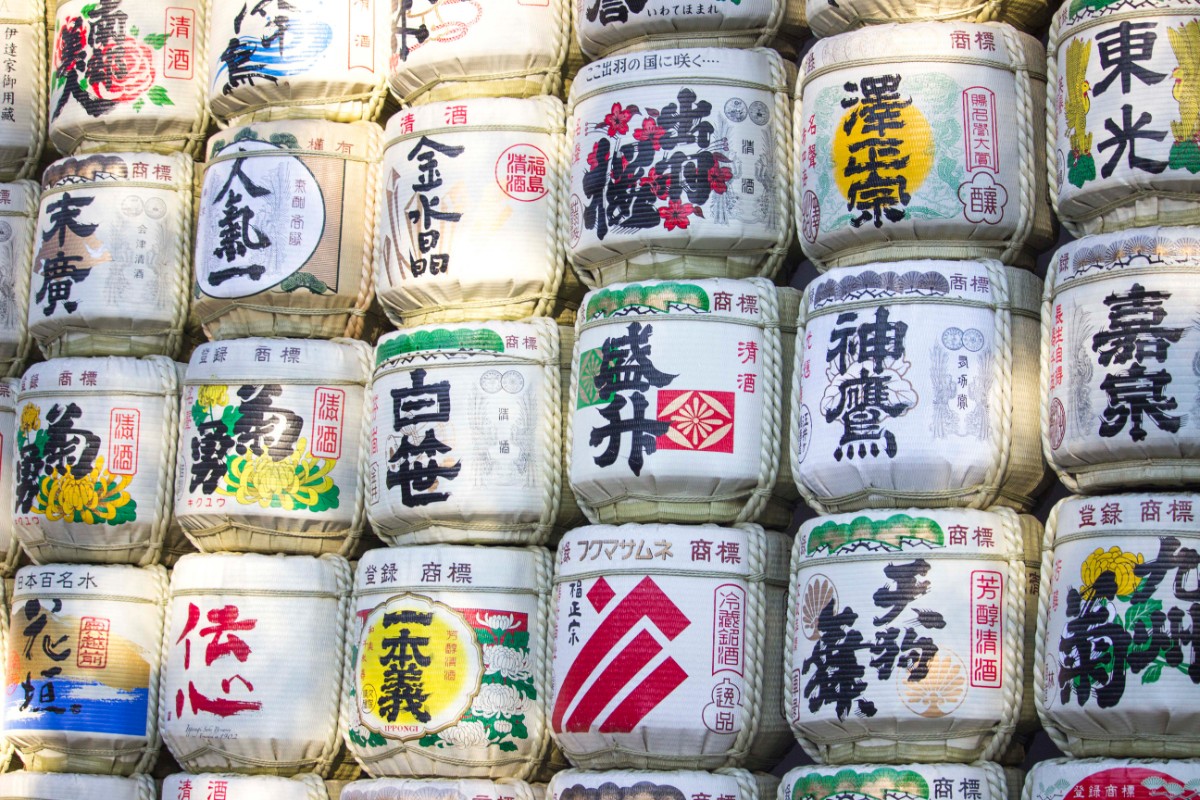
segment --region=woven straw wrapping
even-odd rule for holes
[[[19,383],[16,379],[0,379],[0,456],[0,576],[7,577],[14,573],[21,551],[20,542],[13,532],[14,491],[16,480],[16,469],[14,456],[17,432],[16,399]],[[0,748],[0,766],[9,762]]]
[[[32,177],[37,170],[46,136],[47,69],[44,45],[46,34],[46,5],[44,0],[22,0],[7,6],[7,13],[0,20],[6,32],[6,45],[16,46],[7,56],[5,76],[11,81],[4,91],[13,91],[13,99],[1,106],[0,111],[12,114],[3,124],[3,132],[0,136],[0,180],[11,181]]]
[[[33,241],[39,198],[40,187],[34,181],[19,181],[14,183],[0,185],[0,243],[0,305],[0,377],[17,377],[22,373],[32,340],[28,331],[27,314],[33,253]]]
[[[828,800],[841,796],[847,791],[873,798],[903,796],[927,800],[934,795],[935,787],[950,782],[952,797],[970,791],[978,792],[979,800],[1010,800],[1004,769],[993,763],[978,762],[973,764],[909,764],[890,766],[871,764],[836,766],[800,766],[785,774],[779,787],[777,800]]]
[[[0,615],[0,652],[7,654],[9,631],[9,609],[6,598],[7,590],[3,584],[8,582],[4,581],[0,586],[0,603],[3,603],[4,610]],[[8,770],[13,768],[15,749],[10,741],[2,735],[4,727],[0,726],[0,770]],[[5,499],[2,495],[4,485],[0,484],[0,502]],[[3,402],[2,390],[6,387],[0,384],[0,402]],[[1,482],[4,476],[0,475]]]
[[[278,119],[321,118],[339,122],[376,119],[384,105],[391,4],[390,0],[339,0],[329,3],[310,0],[289,3],[272,14],[270,5],[246,13],[238,3],[216,2],[211,9],[208,52],[209,108],[219,122],[234,124]]]
[[[181,766],[192,772],[213,771],[288,776],[303,772],[326,775],[342,742],[338,726],[344,662],[329,655],[342,652],[350,606],[351,568],[341,556],[272,556],[227,553],[184,556],[173,570],[167,621],[164,627],[164,663],[158,721],[165,743]],[[218,619],[237,625],[240,653],[220,653],[209,662],[205,625]],[[303,620],[303,630],[290,631],[289,622]],[[213,713],[212,706],[222,704],[230,714]]]
[[[1144,6],[1132,3],[1086,4],[1066,3],[1054,14],[1047,44],[1049,97],[1046,106],[1046,173],[1051,176],[1050,198],[1060,222],[1075,236],[1117,231],[1136,226],[1200,224],[1200,204],[1196,197],[1200,180],[1200,104],[1200,26],[1192,4],[1183,0],[1163,0]],[[1111,53],[1116,36],[1132,33],[1129,45],[1137,49],[1137,72],[1112,71]]]
[[[44,171],[33,256],[34,262],[28,312],[28,330],[46,357],[178,355],[187,311],[191,251],[193,166],[187,155],[141,152],[80,155],[58,160]]]
[[[388,121],[381,176],[375,259],[377,295],[392,322],[398,326],[553,315],[565,269],[566,223],[558,214],[568,185],[563,104],[555,97],[487,98],[428,104],[397,113]],[[438,171],[438,183],[427,179],[430,169]]]
[[[138,775],[127,777],[32,772],[19,771],[0,775],[0,800],[58,800],[62,798],[80,798],[91,797],[106,800],[157,800],[154,778],[147,775]]]
[[[991,261],[960,262],[916,261],[835,269],[808,286],[801,311],[799,340],[809,344],[798,352],[793,386],[790,458],[801,496],[822,514],[866,508],[968,506],[1029,508],[1044,481],[1045,469],[1038,444],[1035,363],[1038,344],[1038,279],[1030,273]],[[854,381],[872,381],[884,377],[885,398],[860,400]],[[883,324],[884,338],[862,350],[856,343]],[[872,415],[877,408],[876,424],[857,425],[855,414]]]
[[[293,777],[253,776],[229,773],[210,773],[198,774],[178,773],[165,777],[162,786],[163,797],[169,800],[176,800],[180,797],[202,799],[222,797],[226,800],[332,800],[323,780],[312,774],[300,774]]]
[[[129,566],[56,564],[24,567],[17,574],[12,599],[12,616],[22,626],[39,625],[39,639],[26,657],[24,640],[10,638],[7,657],[11,666],[5,712],[5,734],[29,770],[124,775],[149,772],[161,744],[157,720],[163,622],[168,583],[166,570],[159,566],[140,568]],[[26,693],[19,684],[31,674],[35,698],[23,709]],[[72,709],[61,715],[47,709],[55,703],[64,703]],[[62,672],[46,678],[51,666],[61,667]],[[67,651],[70,658],[53,659]]]
[[[415,5],[392,15],[388,72],[389,88],[394,98],[405,105],[480,97],[530,97],[561,92],[562,70],[567,55],[570,30],[569,0],[501,0],[486,6],[478,2]]]
[[[193,313],[212,340],[254,336],[316,338],[351,337],[371,339],[382,322],[373,306],[373,241],[382,133],[376,123],[337,123],[319,120],[283,120],[250,124],[222,131],[210,139],[203,186],[198,202]],[[230,214],[246,214],[252,229],[241,231],[228,223]]]
[[[353,552],[364,525],[362,473],[367,459],[370,417],[364,394],[370,371],[370,348],[365,343],[349,340],[251,339],[206,343],[195,350],[188,368],[181,407],[180,441],[175,500],[176,517],[196,546],[205,553],[224,550],[315,555]]]
[[[801,525],[792,553],[787,632],[788,678],[785,712],[804,750],[819,763],[902,763],[910,760],[958,762],[992,759],[1004,752],[1015,729],[1022,700],[1027,588],[1021,525],[1015,511],[999,508],[989,511],[959,509],[866,511],[812,519]],[[891,641],[895,648],[862,653],[838,650],[834,643],[854,629],[867,642]],[[861,676],[849,690],[835,676],[860,671]],[[920,658],[905,656],[919,640]]]
[[[1053,223],[1046,197],[1046,179],[1041,161],[1044,133],[1041,114],[1045,95],[1044,51],[1039,41],[1004,24],[930,23],[872,26],[817,42],[805,57],[797,87],[795,142],[796,181],[792,200],[803,251],[819,269],[916,258],[962,259],[987,258],[1033,267],[1036,256],[1053,241]],[[883,134],[897,144],[881,149],[877,161],[862,156],[880,140],[872,119],[877,112],[896,115]]]
[[[385,778],[350,782],[342,789],[341,800],[407,800],[412,797],[421,800],[453,800],[466,797],[481,800],[537,800],[537,794],[530,785],[521,780],[507,779],[438,778],[432,779]]]
[[[543,548],[476,547],[439,544],[371,550],[360,560],[355,574],[354,611],[345,651],[347,681],[344,689],[342,726],[350,750],[370,775],[441,775],[449,777],[523,778],[532,775],[545,759],[550,743],[546,706],[549,693],[551,555]],[[409,634],[430,640],[431,664],[417,667],[428,697],[412,705],[397,699],[404,691],[386,676],[397,618],[407,621]]]
[[[558,328],[551,319],[536,318],[523,322],[452,323],[403,329],[382,338],[376,350],[376,368],[372,382],[371,450],[367,475],[367,512],[375,533],[392,545],[433,542],[545,544],[555,524],[562,494],[562,406]],[[437,398],[432,405],[415,405],[415,398]]]
[[[1042,308],[1041,391],[1042,445],[1047,460],[1070,490],[1093,493],[1150,485],[1179,486],[1200,480],[1200,365],[1196,361],[1200,335],[1193,322],[1200,298],[1195,278],[1200,272],[1200,231],[1194,228],[1149,228],[1083,237],[1060,248],[1047,273]],[[1136,349],[1131,349],[1124,343],[1135,315],[1154,320]]]
[[[710,277],[775,276],[794,241],[790,209],[792,172],[791,95],[796,69],[772,49],[699,48],[686,50],[666,50],[610,57],[583,67],[574,83],[568,105],[568,131],[572,134],[570,196],[561,213],[569,223],[568,240],[573,264],[582,281],[592,287],[624,281]]]
[[[200,152],[209,122],[206,92],[208,80],[205,52],[209,0],[131,0],[97,3],[86,0],[49,1],[46,16],[54,9],[50,46],[48,114],[50,143],[63,155],[87,152],[146,150],[158,152],[182,151],[193,157]]]
[[[740,769],[723,769],[712,772],[693,770],[665,770],[655,771],[634,769],[597,771],[568,769],[553,776],[546,789],[546,800],[596,800],[637,796],[650,800],[661,800],[705,794],[711,797],[726,797],[732,800],[774,800],[773,792],[760,791],[759,775]]]
[[[56,359],[31,366],[23,378],[17,398],[17,433],[14,450],[17,466],[15,533],[34,562],[157,564],[170,518],[178,421],[179,382],[175,364],[162,356],[151,356],[141,359],[114,357]],[[65,437],[65,446],[50,446],[56,436]]]
[[[1047,523],[1040,587],[1035,668],[1037,710],[1048,736],[1063,752],[1075,757],[1110,756],[1185,758],[1197,752],[1197,715],[1185,699],[1194,689],[1195,668],[1188,661],[1188,646],[1180,641],[1179,624],[1197,609],[1187,581],[1200,541],[1192,516],[1200,506],[1200,494],[1141,493],[1065,498],[1053,508]],[[1103,613],[1109,619],[1105,649],[1113,659],[1093,668],[1091,635],[1080,626]],[[1152,647],[1142,644],[1151,635]]]
[[[784,527],[790,522],[791,489],[779,486],[785,402],[784,345],[796,300],[792,290],[778,289],[764,278],[740,281],[725,279],[618,284],[589,293],[577,323],[573,373],[568,411],[568,441],[571,450],[570,483],[585,514],[595,523],[635,522],[730,523],[753,521]],[[605,341],[619,354],[638,352],[639,376],[628,382],[604,367]],[[617,418],[631,420],[639,414],[654,427],[640,432],[622,431]],[[622,383],[615,393],[608,387]]]
[[[1194,785],[1200,772],[1200,759],[1161,760],[1121,757],[1109,758],[1063,758],[1046,760],[1032,766],[1026,777],[1023,793],[1024,800],[1066,800],[1079,790],[1086,794],[1097,791],[1102,798],[1111,792],[1125,792],[1133,797],[1156,795],[1167,787]]]
[[[1049,17],[1050,9],[1047,0],[941,0],[841,0],[835,5],[822,0],[806,0],[807,21],[815,36],[828,37],[868,26],[896,23],[943,22],[956,21],[966,23],[1006,23],[1026,32],[1037,34]]]
[[[1022,662],[1023,689],[1016,731],[1007,752],[1000,757],[1000,763],[1017,767],[1023,763],[1027,754],[1027,745],[1041,725],[1035,705],[1035,674],[1037,666],[1034,655],[1037,644],[1038,599],[1041,579],[1041,553],[1044,536],[1043,524],[1035,517],[1028,514],[1020,514],[1019,519],[1024,554],[1023,559],[1026,578],[1025,583],[1026,588],[1023,651],[1025,655]]]
[[[551,702],[553,736],[574,765],[586,769],[762,768],[774,764],[793,742],[782,715],[783,619],[788,539],[753,524],[734,526],[594,525],[568,532],[559,544],[555,586],[554,692]],[[617,647],[640,624],[653,625],[668,637],[664,643],[642,634]],[[642,669],[665,650],[668,657],[648,674]]]

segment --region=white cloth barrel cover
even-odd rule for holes
[[[551,721],[556,741],[575,766],[588,769],[766,767],[774,764],[793,742],[782,712],[784,615],[788,538],[752,524],[737,526],[620,525],[594,525],[571,531],[560,541],[555,579],[555,640]]]
[[[570,194],[567,208],[568,242],[574,267],[586,285],[600,286],[618,281],[677,278],[774,276],[793,242],[791,203],[791,92],[796,70],[777,53],[767,49],[696,48],[689,50],[663,50],[610,57],[583,67],[573,85],[568,106],[568,129],[572,131]]]
[[[422,0],[412,3],[393,2],[388,78],[391,94],[404,105],[488,96],[528,97],[559,93],[570,31],[570,0],[502,0],[485,6],[477,0],[439,5],[436,0]]]
[[[1047,181],[1042,160],[1044,145],[1045,51],[1037,40],[1006,25],[955,23],[914,23],[874,26],[819,41],[805,56],[797,91],[795,140],[797,173],[794,206],[802,249],[819,269],[912,258],[995,258],[1007,264],[1031,266],[1041,250],[1052,243],[1053,222],[1046,196]],[[877,114],[887,121],[877,125]]]
[[[18,771],[0,775],[0,796],[8,800],[74,800],[84,798],[102,798],[106,800],[157,800],[154,779],[147,775],[138,775],[127,777]]]
[[[399,112],[387,124],[382,168],[375,255],[376,289],[381,303],[396,326],[483,319],[519,319],[529,316],[549,316],[564,276],[566,235],[559,210],[568,185],[563,103],[554,97],[526,98],[486,98],[426,104]]]
[[[7,5],[0,20],[4,30],[4,42],[7,48],[4,75],[6,83],[4,101],[0,106],[0,182],[33,177],[38,168],[47,128],[47,52],[45,48],[47,19],[45,0],[18,0]]]
[[[544,548],[476,547],[440,544],[369,550],[359,562],[355,574],[354,615],[347,638],[347,682],[342,725],[351,751],[370,775],[444,775],[450,777],[529,777],[545,760],[550,742],[546,708],[549,688],[551,556]]]
[[[175,503],[175,516],[201,552],[226,550],[317,555],[353,551],[363,527],[363,482],[369,426],[363,395],[370,372],[371,347],[360,341],[250,338],[205,343],[196,349],[188,366],[182,400]]]
[[[784,339],[793,336],[781,327],[795,309],[794,290],[776,288],[765,277],[745,280],[712,279],[616,284],[589,293],[577,322],[573,377],[569,407],[570,483],[583,510],[593,522],[761,522],[785,528],[791,521],[792,485],[780,480],[789,378],[783,362]]]
[[[1053,17],[1048,40],[1050,97],[1047,106],[1047,173],[1055,178],[1049,195],[1060,221],[1074,236],[1115,231],[1133,226],[1200,224],[1200,203],[1196,197],[1200,181],[1200,63],[1195,59],[1200,46],[1200,23],[1189,0],[1160,0],[1145,8],[1125,3],[1065,2]]]
[[[146,153],[95,153],[61,159],[45,169],[35,240],[28,312],[29,331],[47,357],[160,354],[175,357],[181,345],[187,309],[191,251],[193,179],[192,161],[187,155]]]
[[[304,771],[326,775],[342,742],[338,727],[343,678],[342,654],[350,605],[351,569],[346,560],[333,554],[320,557],[222,553],[184,555],[172,572],[168,622],[164,631],[164,662],[159,714],[163,740],[182,767],[191,772],[215,771],[290,776]],[[302,631],[292,630],[294,620],[303,620]]]
[[[1024,688],[1026,576],[1023,531],[1016,512],[998,507],[990,511],[964,509],[864,511],[811,519],[801,525],[792,553],[787,633],[788,677],[785,712],[806,753],[821,763],[993,760],[1005,751],[1016,726]],[[850,641],[863,642],[859,649],[846,649]]]
[[[1068,489],[1092,493],[1145,485],[1175,485],[1200,479],[1200,334],[1195,325],[1195,310],[1200,300],[1200,290],[1193,281],[1200,272],[1200,228],[1147,228],[1084,237],[1064,245],[1050,262],[1046,278],[1042,322],[1041,410],[1043,446],[1046,457]]]
[[[7,664],[8,640],[10,635],[9,624],[10,609],[7,602],[8,591],[5,587],[9,580],[0,581],[0,604],[3,608],[0,612],[0,653],[3,653]],[[11,741],[4,736],[3,713],[0,711],[0,773],[15,768],[14,759],[15,749]],[[1,495],[0,500],[4,499]]]
[[[795,768],[784,775],[778,791],[777,800],[836,800],[847,795],[864,800],[890,800],[897,798],[918,800],[1010,800],[1004,772],[996,763],[978,762],[973,764],[900,764],[890,765],[868,764],[844,766],[803,766]]]
[[[546,800],[678,800],[702,800],[706,797],[727,800],[776,800],[773,791],[764,791],[759,779],[760,775],[740,769],[723,769],[712,772],[696,770],[612,770],[596,771],[568,769],[556,774],[550,781],[546,791]],[[771,779],[777,787],[778,779]]]
[[[1063,752],[1076,757],[1103,756],[1184,757],[1196,753],[1200,736],[1195,709],[1181,699],[1195,692],[1200,679],[1200,664],[1181,627],[1185,619],[1200,618],[1200,593],[1193,589],[1195,572],[1200,563],[1200,525],[1194,519],[1200,508],[1200,495],[1154,492],[1066,498],[1056,505],[1048,518],[1039,602],[1036,699],[1038,712],[1050,737]]]
[[[790,449],[793,473],[803,498],[822,514],[867,508],[968,506],[982,509],[995,504],[1028,509],[1044,478],[1036,410],[1039,280],[1032,273],[985,260],[950,262],[929,260],[833,269],[807,286],[801,312],[793,394]]]
[[[22,373],[32,342],[28,329],[27,314],[40,186],[33,181],[21,181],[0,185],[0,377],[16,377]]]
[[[371,406],[371,444],[367,480],[367,510],[374,532],[390,544],[405,544],[444,541],[480,543],[546,544],[567,490],[562,481],[562,417],[558,328],[552,320],[542,318],[521,322],[481,322],[407,328],[383,337],[377,347]]]
[[[257,336],[291,336],[303,338],[372,337],[375,313],[370,309],[373,297],[373,237],[382,131],[371,122],[339,123],[317,120],[282,120],[249,124],[223,131],[210,138],[202,188],[197,203],[194,313],[211,339]]]
[[[348,784],[342,789],[341,800],[535,800],[536,794],[532,787],[523,781],[510,779],[487,780],[466,778],[421,779],[385,778],[383,779],[355,781]]]
[[[1084,797],[1118,797],[1128,800],[1151,800],[1155,798],[1188,796],[1200,778],[1200,759],[1158,760],[1116,757],[1108,758],[1070,759],[1066,758],[1046,760],[1034,765],[1026,777],[1023,798],[1027,800],[1066,800]]]
[[[8,675],[4,714],[4,732],[29,770],[126,775],[148,771],[161,745],[157,717],[164,611],[168,584],[166,570],[158,566],[140,568],[131,566],[54,564],[21,568],[17,573],[11,605],[11,634],[7,650]]]
[[[141,359],[112,357],[54,359],[34,365],[23,376],[17,399],[15,533],[35,563],[66,562],[152,564],[159,560],[166,530],[170,522],[179,407],[179,382],[175,364],[163,356],[149,356]]]
[[[211,4],[207,53],[210,109],[217,120],[239,122],[257,119],[320,117],[342,122],[374,119],[383,106],[389,41],[391,3],[387,0],[269,0],[259,3],[217,2]]]
[[[166,777],[162,784],[162,800],[332,800],[323,781],[313,774],[301,774],[291,777],[213,773],[194,774],[178,773]]]
[[[16,439],[18,430],[16,408],[19,381],[15,379],[0,379],[0,576],[9,577],[14,571],[21,553],[20,540],[15,536],[13,524],[15,489],[17,472],[16,449]],[[7,763],[0,752],[0,765]],[[0,612],[0,618],[6,616]]]
[[[206,101],[207,69],[205,54],[208,0],[57,0],[54,35],[50,45],[49,80],[49,133],[52,144],[61,154],[128,149],[130,145],[158,152],[182,151],[194,156],[201,147],[209,119]]]
[[[997,0],[993,2],[980,3],[975,0],[836,0],[805,0],[806,22],[816,37],[829,37],[859,28],[889,23],[946,22],[980,23],[991,22],[1006,23],[1027,32],[1039,34],[1050,13],[1049,0]],[[967,40],[959,39],[963,50],[979,48],[984,40],[974,38],[968,28],[962,28],[975,48],[968,47]]]

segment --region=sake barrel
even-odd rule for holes
[[[61,159],[43,172],[41,201],[37,220],[32,285],[29,290],[28,319],[29,331],[47,357],[162,354],[174,357],[180,349],[187,310],[191,250],[193,173],[191,159],[183,154],[136,153],[85,154]]]
[[[1063,752],[1076,757],[1106,756],[1185,757],[1197,752],[1197,713],[1181,698],[1189,696],[1200,679],[1200,665],[1192,654],[1184,624],[1190,613],[1200,614],[1193,574],[1199,564],[1200,530],[1194,515],[1200,508],[1200,494],[1147,492],[1066,498],[1056,505],[1048,520],[1039,603],[1036,706],[1048,734]]]
[[[419,800],[514,800],[535,800],[536,794],[530,785],[520,780],[504,779],[489,780],[465,778],[419,779],[387,778],[383,779],[354,781],[343,787],[340,800],[408,800],[413,797]]]
[[[996,764],[985,761],[972,764],[907,764],[892,766],[869,764],[837,766],[799,766],[784,775],[778,791],[778,800],[834,800],[849,793],[864,800],[885,800],[902,797],[915,800],[1009,800],[1004,771]]]
[[[162,783],[162,800],[247,800],[331,800],[323,781],[317,775],[303,774],[290,777],[211,773],[197,774],[178,773],[168,776]]]
[[[135,142],[142,149],[160,152],[183,151],[192,156],[199,152],[209,120],[206,98],[207,64],[204,58],[208,3],[198,0],[56,0],[55,35],[50,46],[49,81],[49,134],[53,146],[64,155],[80,152],[123,150]]]
[[[34,562],[156,563],[160,557],[165,532],[169,524],[178,423],[179,381],[174,363],[159,355],[141,359],[112,357],[54,359],[31,366],[22,378],[17,397],[16,467],[14,532]]]
[[[167,590],[167,571],[160,566],[141,568],[122,565],[53,564],[19,569],[12,598],[4,732],[29,770],[124,775],[145,772],[153,763],[161,743],[157,718],[164,606]]]
[[[221,121],[317,116],[343,122],[374,119],[384,104],[391,5],[385,0],[337,0],[329,3],[317,1],[270,0],[249,6],[246,14],[237,3],[213,3],[210,13],[207,55],[209,109]]]
[[[1082,797],[1119,797],[1137,800],[1148,800],[1180,787],[1191,787],[1200,773],[1200,759],[1158,760],[1131,758],[1104,758],[1076,759],[1061,758],[1046,760],[1033,766],[1026,777],[1024,793],[1025,800],[1033,800],[1040,797],[1049,800],[1063,800]]]
[[[424,0],[416,4],[392,5],[388,78],[391,94],[404,105],[487,96],[528,97],[558,93],[561,87],[561,70],[567,53],[571,11],[568,0],[505,0],[499,5],[489,5],[486,13],[481,5],[439,4]]]
[[[1038,444],[1034,370],[1039,332],[1038,305],[1039,281],[1033,274],[988,260],[951,262],[922,260],[832,270],[808,285],[802,305],[792,400],[791,446],[792,470],[803,498],[821,513],[837,513],[865,508],[965,506],[982,509],[994,504],[1027,509],[1041,487],[1045,471]]]
[[[864,511],[813,518],[801,526],[792,551],[787,633],[788,683],[785,712],[806,753],[821,763],[903,763],[910,760],[953,762],[993,760],[1006,750],[1016,726],[1024,689],[1026,579],[1023,534],[1018,515],[1009,508],[985,511],[966,509]]]
[[[776,51],[764,49],[693,48],[614,56],[584,66],[573,84],[568,107],[568,127],[573,131],[570,190],[567,213],[569,250],[575,269],[588,286],[651,279],[774,276],[793,241],[794,231],[789,209],[792,175],[790,140],[792,68]]]
[[[782,714],[784,614],[788,540],[753,524],[734,526],[592,525],[568,532],[559,544],[555,580],[555,639],[551,720],[554,737],[574,766],[591,769],[758,768],[772,767],[793,742]]]
[[[46,135],[47,117],[47,100],[46,15],[45,0],[23,0],[6,7],[3,17],[5,54],[0,109],[0,180],[7,181],[33,177],[38,167]]]
[[[1163,0],[1144,10],[1119,3],[1065,3],[1053,16],[1048,40],[1050,97],[1047,106],[1048,145],[1046,170],[1056,180],[1050,196],[1059,220],[1075,236],[1120,230],[1133,226],[1188,224],[1200,222],[1200,205],[1194,197],[1200,182],[1200,144],[1199,85],[1200,78],[1193,54],[1200,45],[1200,27],[1191,4],[1180,0]]]
[[[326,775],[341,744],[338,721],[343,679],[342,653],[350,601],[351,569],[341,556],[296,556],[222,553],[184,555],[173,570],[159,721],[164,741],[180,765],[192,773],[211,771],[289,776],[302,772]],[[302,630],[292,631],[291,621],[303,620]]]
[[[225,550],[316,555],[353,550],[363,527],[363,492],[361,476],[367,452],[368,420],[362,400],[370,369],[370,347],[358,341],[248,338],[207,343],[197,348],[189,364],[183,391],[174,514],[190,538],[203,553]]]
[[[1053,221],[1046,198],[1047,182],[1042,161],[1044,142],[1045,53],[1039,41],[1006,25],[931,22],[872,26],[817,42],[805,57],[797,90],[795,135],[797,174],[793,203],[803,251],[819,269],[916,258],[962,259],[987,258],[1031,268],[1038,254],[1053,242]]]
[[[550,744],[546,710],[549,685],[551,557],[544,548],[475,547],[439,544],[370,550],[357,564],[354,592],[355,617],[349,628],[346,657],[349,680],[343,700],[344,726],[348,747],[369,774],[497,778],[525,778],[541,765]],[[353,798],[348,787],[342,798]]]
[[[1045,456],[1069,489],[1092,493],[1150,485],[1174,487],[1200,480],[1200,421],[1192,413],[1200,409],[1200,334],[1192,324],[1195,305],[1200,299],[1190,283],[1200,271],[1200,230],[1192,228],[1149,228],[1085,237],[1062,246],[1048,267],[1043,304],[1041,415]]]
[[[220,132],[210,140],[203,187],[198,198],[194,312],[211,339],[259,336],[322,338],[365,335],[372,297],[372,248],[381,132],[375,123],[338,123],[315,120],[257,122]]]
[[[835,5],[819,0],[805,0],[806,21],[815,36],[829,37],[864,27],[893,23],[946,22],[975,23],[1005,23],[1032,34],[1040,34],[1051,12],[1049,0],[1002,0],[987,5],[957,0],[841,0]],[[981,35],[982,31],[961,27],[955,42],[958,50],[989,50],[988,37]]]
[[[392,544],[438,541],[526,544],[544,544],[553,528],[565,488],[562,484],[562,416],[558,327],[548,318],[521,322],[458,323],[407,328],[383,337],[376,350],[376,368],[372,382],[371,449],[367,478],[367,510],[374,532]]]
[[[13,532],[14,493],[17,470],[15,458],[15,445],[18,429],[16,413],[16,399],[19,383],[16,379],[0,379],[0,576],[13,575],[21,553],[20,542]]]
[[[110,800],[156,800],[157,795],[154,781],[149,775],[137,775],[130,777],[52,773],[18,771],[0,775],[0,797],[15,800],[71,800],[88,797]],[[172,800],[176,800],[175,795],[167,795]],[[203,795],[198,795],[195,800],[199,800]]]
[[[778,289],[763,277],[745,280],[710,279],[618,284],[588,293],[577,327],[570,407],[571,487],[592,522],[735,522],[759,520],[785,528],[791,519],[792,487],[779,481],[788,379],[783,362],[784,340],[792,335],[779,329],[794,290]]]
[[[425,104],[396,114],[388,121],[382,169],[375,260],[377,293],[391,320],[398,326],[486,319],[513,319],[550,314],[565,271],[565,232],[558,213],[567,186],[563,103],[553,96],[524,99],[488,98]]]
[[[775,800],[775,790],[779,781],[771,776],[739,769],[723,769],[712,772],[696,770],[615,770],[595,771],[568,769],[555,775],[547,785],[546,800],[629,800],[635,797],[651,800],[679,800],[683,798],[709,797],[730,800]]]
[[[31,341],[28,329],[27,313],[32,265],[34,236],[39,200],[39,187],[34,181],[20,181],[0,185],[0,377],[17,377],[23,372]]]

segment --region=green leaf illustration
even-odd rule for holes
[[[175,105],[169,98],[166,89],[160,86],[154,86],[148,91],[147,96],[154,105],[161,106]]]
[[[39,430],[34,438],[34,445],[37,449],[40,459],[44,459],[45,455],[45,451],[48,444],[49,436],[48,432],[44,430]]]
[[[225,407],[221,417],[221,420],[225,426],[228,434],[233,435],[235,427],[238,422],[244,416],[239,407],[231,405]]]
[[[144,42],[157,50],[160,50],[164,47],[168,37],[166,34],[150,34],[144,37]]]
[[[135,37],[139,35],[140,29],[138,26],[130,26],[129,31],[130,35]]]
[[[85,19],[89,19],[93,16],[94,12],[98,5],[97,3],[88,3],[83,6],[81,10],[81,14]]]
[[[1163,670],[1163,662],[1155,662],[1145,669],[1141,677],[1141,684],[1149,684],[1157,682],[1160,678]]]
[[[144,98],[140,98],[132,104],[132,109],[136,112],[140,112],[144,106],[145,102]]]
[[[197,428],[198,428],[206,422],[208,421],[208,414],[204,407],[197,401],[195,401],[191,409],[191,414],[193,421]]]
[[[506,752],[512,752],[518,750],[518,745],[511,741],[503,741],[498,746],[499,750]]]

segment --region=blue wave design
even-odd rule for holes
[[[285,77],[305,72],[312,68],[328,48],[333,36],[332,28],[324,22],[301,20],[291,20],[282,39],[264,46],[261,35],[243,35],[235,38],[246,50],[254,54],[247,63],[239,66],[240,71],[276,78]],[[223,61],[216,74],[218,78],[229,71],[229,65]]]
[[[56,679],[53,682],[56,695],[53,705],[67,709],[63,714],[34,710],[45,704],[39,702],[36,696],[28,709],[21,711],[20,707],[24,701],[24,692],[19,685],[9,685],[4,724],[7,730],[40,730],[82,732],[144,736],[146,732],[146,725],[149,702],[149,689],[115,690],[97,682]],[[110,699],[97,699],[92,695],[99,686],[115,695]],[[34,681],[35,693],[39,692],[46,681],[37,677]]]

